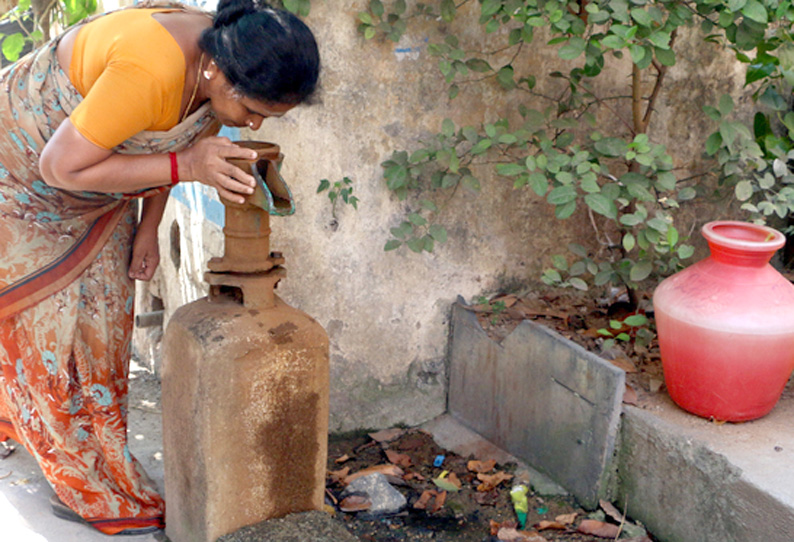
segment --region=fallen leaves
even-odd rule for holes
[[[414,503],[413,508],[415,509],[426,510],[430,513],[438,512],[443,506],[446,500],[447,492],[443,491],[439,492],[435,490],[424,490],[419,499]]]
[[[498,487],[503,482],[511,480],[514,476],[498,470],[495,474],[489,475],[481,473],[477,474],[477,479],[483,482],[477,486],[477,491],[486,492]]]
[[[499,541],[508,542],[546,542],[546,539],[538,533],[534,531],[519,531],[514,528],[501,528],[496,535]]]
[[[371,501],[364,496],[358,495],[350,495],[339,502],[339,509],[344,512],[355,512],[367,510],[372,506]]]
[[[496,465],[496,461],[492,459],[485,461],[472,460],[468,461],[467,466],[468,470],[477,473],[486,473],[492,471]]]
[[[403,468],[408,468],[412,466],[412,462],[410,456],[398,452],[390,449],[385,449],[384,451],[390,463],[397,465]]]
[[[583,519],[577,528],[578,532],[604,538],[610,538],[614,539],[618,537],[620,533],[620,527],[616,525],[592,519]]]

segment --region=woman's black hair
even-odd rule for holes
[[[320,62],[318,48],[312,32],[298,17],[286,11],[273,9],[263,0],[220,0],[212,26],[204,31],[200,37],[199,46],[212,57],[231,85],[247,97],[272,103],[299,104],[309,99],[315,90],[319,76]]]

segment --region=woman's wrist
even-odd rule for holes
[[[174,186],[180,182],[179,168],[178,165],[177,154],[174,152],[169,152],[170,167],[170,171],[171,181],[170,186]]]

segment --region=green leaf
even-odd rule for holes
[[[574,200],[566,204],[556,207],[555,212],[555,217],[562,220],[568,218],[575,212],[576,208],[576,201]]]
[[[516,86],[514,79],[514,68],[510,65],[506,65],[500,69],[497,75],[497,79],[500,84],[504,89],[509,90]]]
[[[453,137],[455,130],[455,126],[453,121],[449,118],[445,118],[442,123],[442,127],[441,131],[444,136],[449,137]]]
[[[408,215],[408,220],[412,223],[417,226],[422,226],[426,224],[427,220],[417,213],[412,213]]]
[[[675,65],[676,61],[676,56],[674,51],[671,49],[654,48],[654,53],[657,59],[662,65],[670,67]]]
[[[592,194],[587,194],[584,198],[585,203],[595,212],[612,219],[617,219],[617,208],[614,201],[611,200],[602,194],[598,193],[594,193]]]
[[[768,24],[768,16],[765,6],[756,0],[747,0],[745,6],[741,9],[741,13],[746,17],[756,22],[763,24]]]
[[[667,231],[667,240],[670,247],[674,247],[678,243],[679,235],[677,229],[671,226]]]
[[[626,45],[626,41],[622,38],[618,36],[613,34],[609,34],[601,40],[601,44],[605,47],[613,49],[621,49]],[[593,4],[588,4],[589,6]]]
[[[721,148],[722,144],[722,137],[720,132],[713,132],[708,138],[705,144],[705,149],[708,155],[713,155]]]
[[[680,259],[687,259],[694,254],[694,247],[687,245],[680,245],[677,251],[677,253]]]
[[[650,261],[644,260],[646,261],[641,261],[633,265],[630,272],[630,278],[632,281],[639,282],[647,278],[651,273],[653,269],[653,265]]]
[[[376,33],[376,29],[373,26],[369,26],[364,29],[364,36],[366,40],[369,40],[375,37]]]
[[[547,201],[551,204],[559,206],[569,203],[575,200],[577,195],[576,187],[569,185],[565,186],[559,186],[553,189],[547,196]]]
[[[677,197],[678,201],[686,201],[696,198],[697,194],[696,190],[692,187],[686,187],[680,190]]]
[[[447,230],[443,227],[437,224],[433,224],[428,228],[428,233],[436,242],[443,243],[447,242]]]
[[[544,174],[539,172],[535,172],[529,175],[529,184],[532,189],[537,195],[542,197],[545,196],[548,190],[549,184],[548,180]]]
[[[360,21],[367,25],[373,25],[373,20],[370,14],[371,13],[363,12],[359,12],[358,17]]]
[[[414,238],[406,243],[409,249],[416,253],[421,253],[425,248],[425,242],[424,238]]]
[[[388,241],[387,242],[384,247],[384,251],[390,251],[394,250],[398,248],[402,245],[402,242],[398,240],[394,239]]]
[[[482,59],[476,58],[471,58],[466,61],[466,66],[474,72],[483,73],[490,71],[493,69],[488,62]]]
[[[492,146],[492,139],[481,139],[477,144],[473,146],[470,152],[474,155],[478,155],[483,153],[487,150]]]
[[[745,201],[751,198],[753,194],[753,187],[750,181],[746,180],[741,180],[735,187],[735,194],[736,198],[740,201]]]
[[[513,176],[521,174],[527,172],[524,166],[520,164],[510,163],[505,164],[497,164],[496,169],[497,173],[504,176]]]
[[[623,237],[622,244],[627,253],[632,251],[636,244],[636,239],[632,233],[626,233]]]
[[[4,39],[2,45],[2,53],[6,59],[12,62],[16,61],[24,47],[25,40],[21,33],[14,33],[16,34],[7,35]]]
[[[630,10],[630,15],[639,25],[647,27],[651,27],[653,23],[653,19],[649,12],[642,8],[637,7]]]
[[[568,265],[567,261],[564,256],[558,255],[552,255],[552,263],[554,267],[562,271],[566,271],[568,269]]]
[[[719,103],[719,112],[723,117],[729,115],[733,111],[734,107],[734,103],[732,97],[728,94],[724,94],[720,96]]]
[[[325,190],[330,188],[330,182],[326,179],[322,179],[319,184],[317,191],[317,193],[319,193]]]
[[[629,50],[632,60],[636,64],[640,64],[646,56],[646,49],[639,45],[633,44],[629,44]]]
[[[447,22],[451,22],[455,19],[456,11],[456,6],[454,0],[441,0],[440,13],[443,20]]]
[[[624,324],[634,327],[644,326],[648,324],[648,319],[645,315],[639,314],[635,314],[627,317],[623,320]]]
[[[569,39],[567,44],[559,48],[558,55],[561,59],[568,60],[572,60],[580,56],[585,50],[587,43],[582,37],[574,36]]]
[[[708,117],[717,122],[721,121],[721,115],[719,111],[715,108],[711,106],[706,105],[702,107],[702,109]]]
[[[575,288],[583,291],[587,291],[588,287],[587,283],[582,279],[577,277],[569,278],[570,285]]]

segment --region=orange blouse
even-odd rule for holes
[[[154,13],[173,11],[166,9],[128,9],[109,14],[88,23],[78,31],[69,70],[70,79],[84,99],[70,116],[70,120],[80,133],[93,143],[105,149],[110,149],[143,130],[161,131],[170,129],[178,123],[186,69],[184,54],[172,35],[153,17]]]

